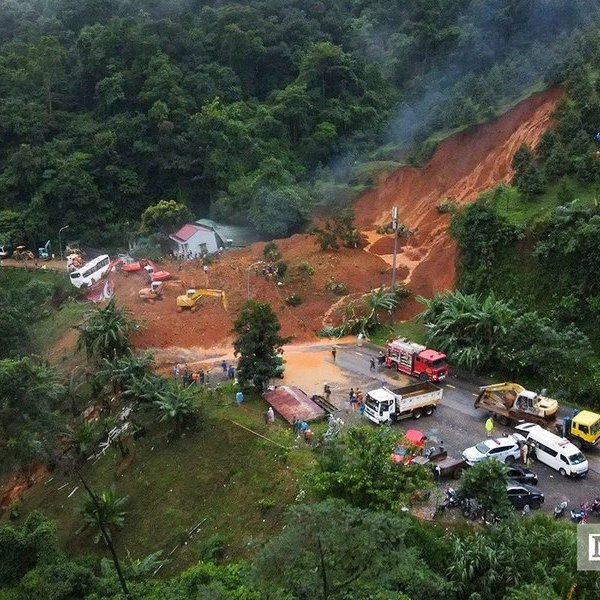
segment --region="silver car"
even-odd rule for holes
[[[509,465],[520,457],[520,442],[524,442],[525,438],[519,434],[513,434],[504,437],[489,439],[483,441],[478,444],[463,451],[462,455],[465,461],[471,466],[486,458],[492,458]]]

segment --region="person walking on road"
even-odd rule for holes
[[[333,362],[337,362],[336,361],[337,350],[335,346],[333,346],[331,351]]]
[[[376,365],[375,360],[372,356],[370,359],[370,372],[375,372],[376,370]]]
[[[494,424],[492,418],[490,417],[489,416],[485,423],[485,428],[487,433],[487,437],[491,437],[493,433],[494,428]]]

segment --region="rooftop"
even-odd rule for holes
[[[174,234],[171,237],[183,242],[189,240],[193,235],[199,231],[203,230],[207,231],[207,228],[196,224],[185,224]]]

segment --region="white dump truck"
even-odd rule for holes
[[[443,390],[429,382],[422,382],[398,388],[380,388],[367,392],[365,402],[365,415],[372,421],[377,424],[387,423],[410,417],[418,419],[424,415],[429,416],[433,413],[443,396]]]

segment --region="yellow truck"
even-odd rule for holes
[[[505,382],[481,387],[480,392],[474,404],[475,408],[481,408],[491,413],[498,422],[504,425],[511,425],[521,422],[525,422],[537,424],[553,432],[557,432],[569,439],[578,447],[587,446],[595,446],[600,440],[600,415],[589,411],[581,411],[568,418],[557,420],[558,410],[558,404],[556,400],[528,390],[516,383]]]

